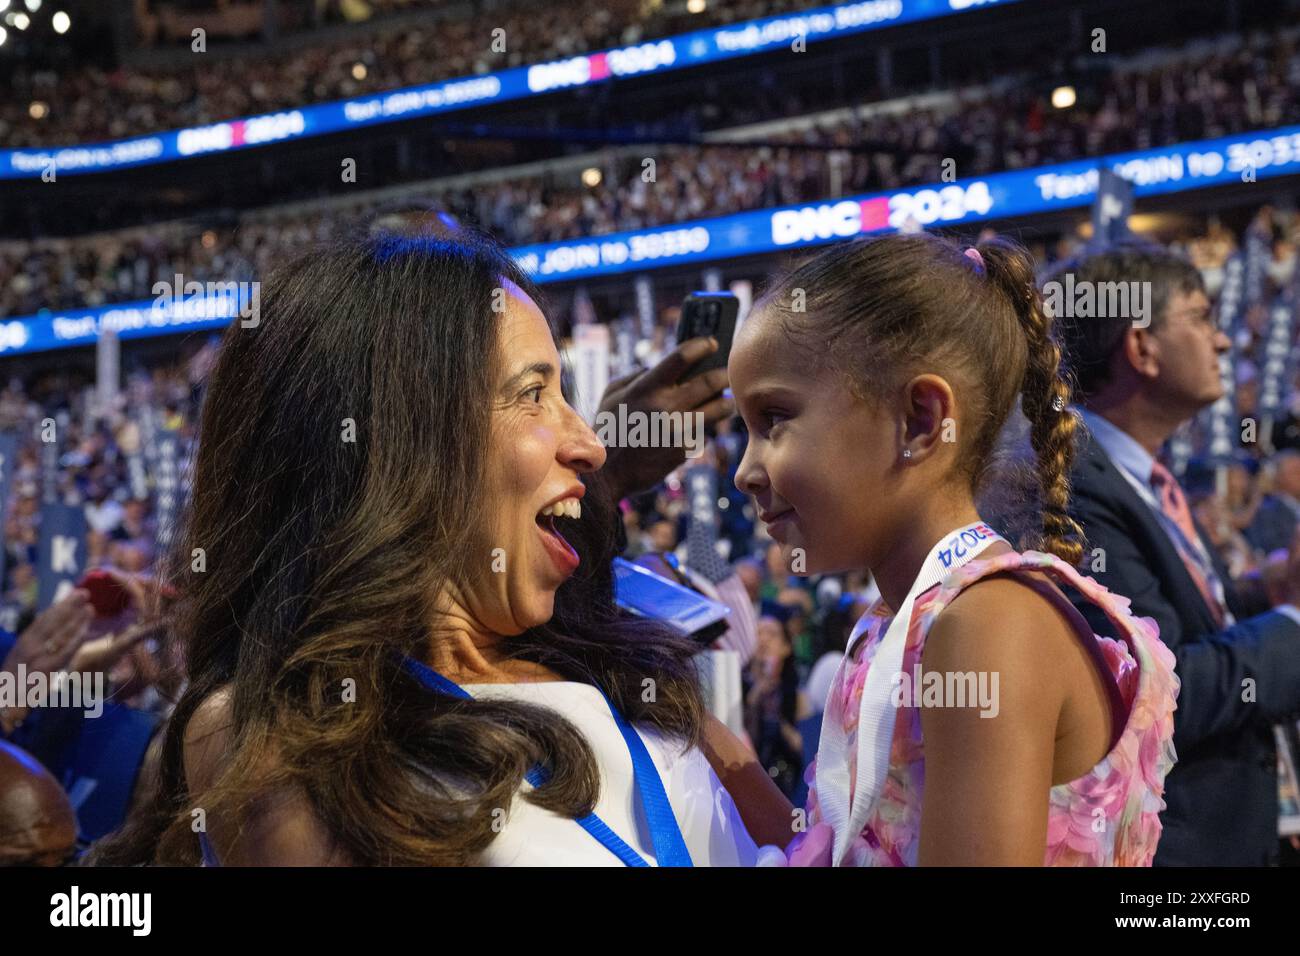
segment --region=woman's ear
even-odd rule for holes
[[[939,375],[927,373],[912,378],[903,387],[902,447],[899,454],[909,462],[916,463],[932,455],[945,444],[957,442],[955,415],[955,396],[948,382]]]

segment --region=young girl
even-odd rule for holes
[[[1127,601],[1074,570],[1085,554],[1081,530],[1066,514],[1075,417],[1028,254],[1000,239],[965,249],[929,234],[839,244],[777,283],[742,328],[729,364],[731,384],[750,437],[735,483],[752,496],[791,570],[807,575],[869,567],[882,595],[858,623],[828,697],[818,755],[808,772],[807,828],[790,847],[791,863],[826,865],[1150,865],[1159,835],[1164,779],[1176,758],[1171,740],[1178,681],[1153,621],[1131,616]],[[1018,396],[1027,421],[1041,490],[1042,532],[1034,550],[1017,551],[981,519],[974,502],[988,481],[997,440]],[[1057,585],[1068,583],[1107,612],[1123,642],[1097,637]]]

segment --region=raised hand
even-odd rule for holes
[[[705,425],[715,424],[734,413],[734,402],[721,393],[729,384],[726,369],[715,369],[678,384],[692,366],[715,352],[719,346],[715,339],[699,337],[684,342],[652,368],[640,371],[611,382],[602,397],[600,411],[616,413],[619,405],[626,405],[627,411],[651,414],[658,412],[701,413]],[[673,447],[615,448],[607,448],[607,459],[603,470],[618,499],[653,486],[686,459],[686,449]]]
[[[73,589],[37,616],[19,637],[3,664],[2,670],[14,672],[21,662],[30,671],[53,672],[64,668],[89,633],[94,616],[89,593],[83,589]]]

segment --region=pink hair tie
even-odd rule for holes
[[[970,247],[965,250],[963,254],[972,260],[976,265],[977,271],[982,276],[985,272],[985,264],[981,254],[975,247]]]

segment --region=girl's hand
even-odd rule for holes
[[[747,831],[759,846],[769,845],[784,849],[794,837],[794,808],[760,763],[752,749],[733,734],[716,718],[711,716],[706,719],[700,748],[726,791],[731,795]]]

